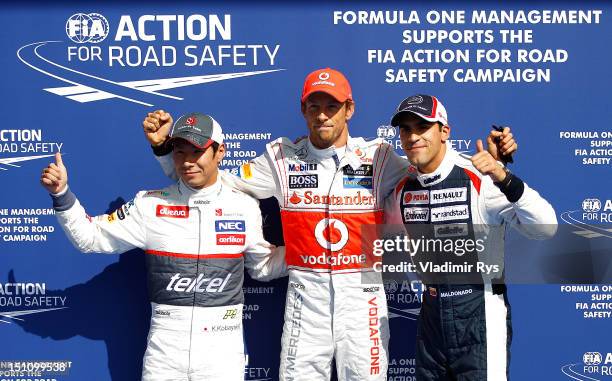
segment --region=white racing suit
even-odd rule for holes
[[[509,350],[511,339],[510,311],[503,276],[505,227],[511,226],[529,238],[538,239],[549,238],[555,234],[558,225],[553,207],[535,191],[512,174],[512,186],[501,191],[488,176],[484,176],[474,168],[469,158],[447,147],[446,155],[436,171],[403,179],[385,205],[386,223],[402,227],[412,239],[424,238],[455,245],[455,250],[443,249],[450,254],[442,257],[443,252],[427,253],[413,257],[413,263],[445,263],[449,258],[457,263],[477,266],[478,262],[501,267],[489,274],[473,270],[462,274],[449,272],[419,274],[425,284],[417,336],[416,355],[416,380],[506,380],[509,364]],[[458,251],[479,240],[482,246],[468,254]],[[421,262],[414,258],[424,258]]]
[[[152,307],[152,316],[147,348],[143,362],[143,380],[243,380],[245,363],[242,324],[243,298],[242,285],[245,265],[255,279],[266,280],[285,275],[286,267],[282,250],[271,251],[262,234],[260,209],[256,200],[218,181],[214,185],[197,191],[180,182],[161,190],[139,192],[134,199],[109,215],[89,217],[72,192],[53,197],[57,217],[63,229],[76,248],[83,252],[106,253],[121,253],[134,248],[145,249],[149,297]]]
[[[360,138],[349,138],[346,148],[316,149],[307,138],[294,144],[284,137],[267,144],[265,153],[240,168],[240,178],[235,178],[235,187],[261,199],[274,196],[280,205],[289,277],[282,342],[280,380],[330,380],[332,358],[335,358],[339,380],[383,380],[387,377],[389,328],[385,293],[379,274],[373,273],[368,262],[369,248],[361,245],[370,246],[374,237],[362,238],[362,227],[383,223],[383,202],[394,186],[405,174],[407,161],[396,155],[392,148],[378,140],[368,142]],[[167,175],[172,176],[173,167],[167,155],[159,159]],[[370,275],[367,280],[363,278],[364,273]]]

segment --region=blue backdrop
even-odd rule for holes
[[[141,121],[147,112],[161,108],[176,116],[190,110],[213,114],[227,133],[248,133],[231,137],[225,168],[232,168],[262,152],[265,142],[281,136],[297,137],[306,133],[299,102],[304,76],[317,68],[330,67],[343,71],[352,84],[357,111],[349,126],[353,136],[383,137],[398,147],[398,133],[387,125],[395,106],[408,94],[434,94],[447,106],[454,148],[473,154],[477,138],[485,138],[492,124],[511,125],[520,145],[512,169],[552,203],[564,228],[564,239],[541,250],[534,243],[508,271],[528,265],[541,275],[509,284],[514,328],[510,376],[519,380],[607,379],[612,372],[611,305],[592,306],[592,302],[610,302],[610,254],[612,207],[612,132],[609,100],[612,23],[609,18],[610,4],[560,1],[533,5],[526,2],[499,6],[495,3],[364,2],[329,4],[324,2],[278,3],[135,3],[127,1],[107,3],[23,3],[2,6],[0,43],[2,118],[0,133],[0,353],[0,379],[12,380],[8,360],[31,366],[44,360],[63,373],[43,372],[46,378],[61,380],[136,380],[140,375],[150,311],[146,298],[143,252],[133,251],[120,255],[82,255],[72,247],[49,212],[50,199],[38,183],[41,171],[59,149],[64,153],[71,187],[92,216],[113,209],[142,189],[156,189],[168,183],[142,135]],[[249,359],[245,375],[248,380],[277,380],[286,278],[268,284],[246,280],[245,332]],[[419,303],[408,281],[388,283],[392,336],[389,380],[410,380],[414,374],[414,340]],[[273,200],[264,201],[266,231],[271,242],[281,243],[280,225]],[[438,50],[448,57],[467,49],[470,62],[410,62]],[[478,49],[492,50],[490,58],[509,50],[510,62],[478,62]],[[466,70],[503,77],[469,81]],[[526,56],[547,62],[518,62],[519,50],[533,51]],[[473,22],[473,13],[484,11],[489,23]],[[542,81],[529,81],[530,72],[543,74]],[[546,261],[535,262],[544,251],[552,256]],[[590,284],[588,288],[563,287],[573,283]],[[423,32],[434,40],[419,44]],[[502,41],[502,34],[513,34],[514,41]],[[501,13],[515,17],[496,22]],[[447,70],[444,82],[436,70]]]

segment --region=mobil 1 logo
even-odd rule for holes
[[[299,175],[289,175],[289,188],[291,189],[318,188],[318,174],[301,174]]]

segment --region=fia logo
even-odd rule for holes
[[[395,127],[391,126],[388,126],[382,125],[377,128],[377,137],[380,138],[388,140],[391,139],[395,138],[397,135],[397,131]]]
[[[105,17],[98,13],[91,13],[87,14],[83,13],[78,13],[71,16],[66,23],[66,32],[68,36],[73,42],[81,44],[84,43],[98,43],[104,40],[109,35],[109,23]]]

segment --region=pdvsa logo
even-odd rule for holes
[[[106,18],[102,15],[98,13],[91,13],[87,14],[83,13],[77,13],[69,17],[66,23],[66,32],[68,36],[73,42],[81,44],[84,43],[98,43],[104,40],[109,35],[109,24]]]
[[[319,221],[315,227],[315,237],[320,246],[331,251],[339,251],[345,246],[349,238],[349,234],[347,226],[341,221],[333,218],[329,219],[325,218]]]

